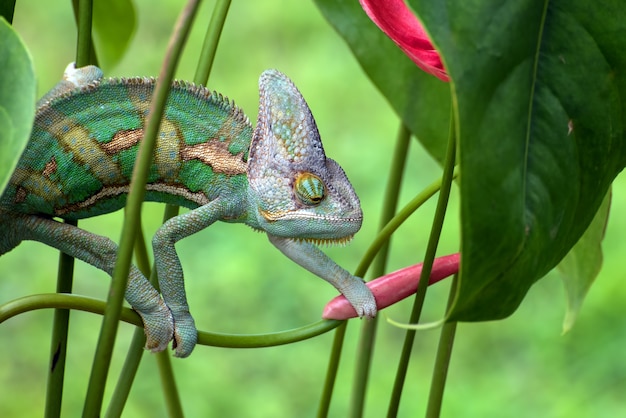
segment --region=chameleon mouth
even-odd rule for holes
[[[300,219],[309,220],[324,221],[335,222],[333,221],[342,222],[361,222],[362,218],[361,216],[357,217],[349,217],[351,218],[342,217],[324,216],[320,215],[316,216],[309,213],[301,213],[290,210],[270,212],[259,208],[258,211],[267,222],[272,223],[281,220],[296,220]]]
[[[352,240],[353,236],[354,235],[350,235],[345,237],[333,239],[329,238],[302,238],[298,240],[311,243],[318,246],[332,246],[336,245],[340,246],[344,246]]]

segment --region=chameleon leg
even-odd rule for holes
[[[370,290],[360,278],[352,275],[347,271],[339,266],[318,248],[314,245],[308,242],[300,240],[280,237],[268,234],[269,241],[289,258],[301,266],[330,283],[345,296],[352,305],[359,317],[366,317],[370,318],[375,316],[377,311],[377,307],[375,299]]]
[[[117,253],[117,245],[109,239],[86,231],[71,225],[62,223],[46,218],[25,215],[13,218],[9,225],[8,235],[12,237],[14,246],[22,240],[32,240],[41,242],[53,247],[69,255],[92,265],[112,275]],[[173,333],[173,321],[171,313],[156,290],[135,266],[131,266],[128,286],[125,293],[126,299],[137,313],[141,316],[146,334],[146,348],[154,352],[164,350],[172,339]]]
[[[176,357],[187,357],[193,349],[197,341],[197,332],[194,321],[190,313],[185,291],[183,271],[180,261],[175,249],[174,244],[179,240],[206,228],[217,220],[222,219],[224,214],[230,209],[220,201],[216,200],[208,204],[170,219],[156,232],[153,238],[153,252],[161,291],[164,300],[172,313],[174,320],[174,344]]]

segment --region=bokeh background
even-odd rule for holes
[[[623,174],[615,181],[612,211],[604,244],[605,264],[585,303],[573,331],[560,335],[566,303],[560,277],[554,272],[536,284],[515,314],[503,321],[459,325],[441,414],[446,417],[585,417],[626,416],[626,272],[624,268],[626,218],[626,179]],[[276,68],[288,74],[303,92],[317,120],[327,154],[343,166],[361,198],[365,216],[363,229],[349,246],[324,250],[343,267],[353,271],[376,231],[389,164],[399,122],[384,99],[369,82],[339,36],[329,26],[311,1],[268,0],[255,2],[233,1],[208,86],[225,94],[245,110],[252,121],[256,119],[258,75],[266,68]],[[219,332],[256,333],[284,330],[317,321],[325,302],[336,294],[333,288],[286,259],[268,243],[265,236],[240,225],[217,224],[177,244],[184,268],[190,308],[200,329]],[[244,350],[198,347],[190,358],[173,362],[185,413],[194,417],[277,417],[314,416],[323,383],[332,337],[330,333],[314,339],[282,347]],[[52,311],[25,313],[0,325],[0,417],[41,417],[44,403]],[[70,1],[19,0],[13,24],[33,56],[41,95],[60,78],[66,64],[74,59],[75,33]],[[138,27],[126,56],[115,68],[104,68],[109,76],[157,75],[174,21],[183,2],[136,0]],[[27,242],[0,258],[0,304],[27,294],[54,292],[58,252],[39,243]],[[80,312],[72,313],[63,416],[78,416],[81,412],[101,317]],[[368,418],[385,415],[404,332],[384,322],[383,314],[378,333],[366,408]],[[401,405],[400,416],[420,416],[425,408],[439,331],[418,333]],[[432,201],[416,214],[394,235],[388,271],[419,262],[423,256],[434,209]],[[129,417],[166,417],[155,361],[146,352],[124,414]],[[439,168],[415,140],[411,146],[400,205],[441,175]],[[347,416],[360,323],[351,321],[330,416]],[[213,2],[205,1],[176,77],[191,80]],[[108,275],[80,262],[76,265],[75,292],[104,299],[109,285]],[[439,251],[441,256],[458,250],[458,199],[454,189]],[[80,222],[82,228],[119,240],[122,215],[117,213]],[[449,285],[445,283],[429,289],[423,321],[437,320],[443,315]],[[133,330],[126,324],[121,326],[105,402],[110,396]],[[160,223],[163,206],[147,203],[143,224],[146,235],[151,236]],[[402,303],[384,312],[393,319],[406,322],[411,303]]]

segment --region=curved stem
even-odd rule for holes
[[[360,277],[364,276],[376,255],[377,255],[383,245],[389,240],[391,236],[403,223],[411,215],[439,191],[442,186],[443,177],[432,183],[423,190],[408,203],[381,229],[368,248],[363,256],[355,274]],[[456,167],[452,175],[454,179],[459,175]]]
[[[305,340],[322,334],[332,330],[342,324],[345,321],[327,320],[321,320],[314,323],[290,330],[261,334],[239,334],[217,333],[198,331],[198,344],[226,348],[255,348],[277,346]],[[104,315],[107,302],[97,299],[69,294],[50,293],[46,294],[31,295],[10,301],[0,306],[0,324],[17,315],[33,310],[51,308],[72,309]],[[129,308],[123,306],[119,320],[139,327],[143,326],[141,319],[137,313]]]
[[[51,293],[47,294],[39,294],[31,295],[19,298],[0,305],[0,324],[11,318],[20,314],[35,310],[49,308],[78,310],[103,315],[105,310],[106,302],[98,299],[70,294]],[[132,309],[124,307],[121,313],[120,320],[127,323],[142,327],[143,325],[140,317]]]

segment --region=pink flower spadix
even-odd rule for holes
[[[448,82],[449,78],[444,68],[439,55],[419,21],[403,0],[360,0],[361,6],[373,22],[404,51],[407,56],[424,71]]]
[[[376,300],[378,310],[380,310],[398,302],[416,292],[422,268],[423,262],[415,265],[401,269],[366,283],[372,292]],[[433,284],[445,278],[458,272],[459,268],[460,254],[454,254],[436,258],[434,261],[430,277],[429,284]],[[357,317],[356,311],[344,296],[340,295],[331,300],[324,309],[322,317],[326,319],[342,320]]]

